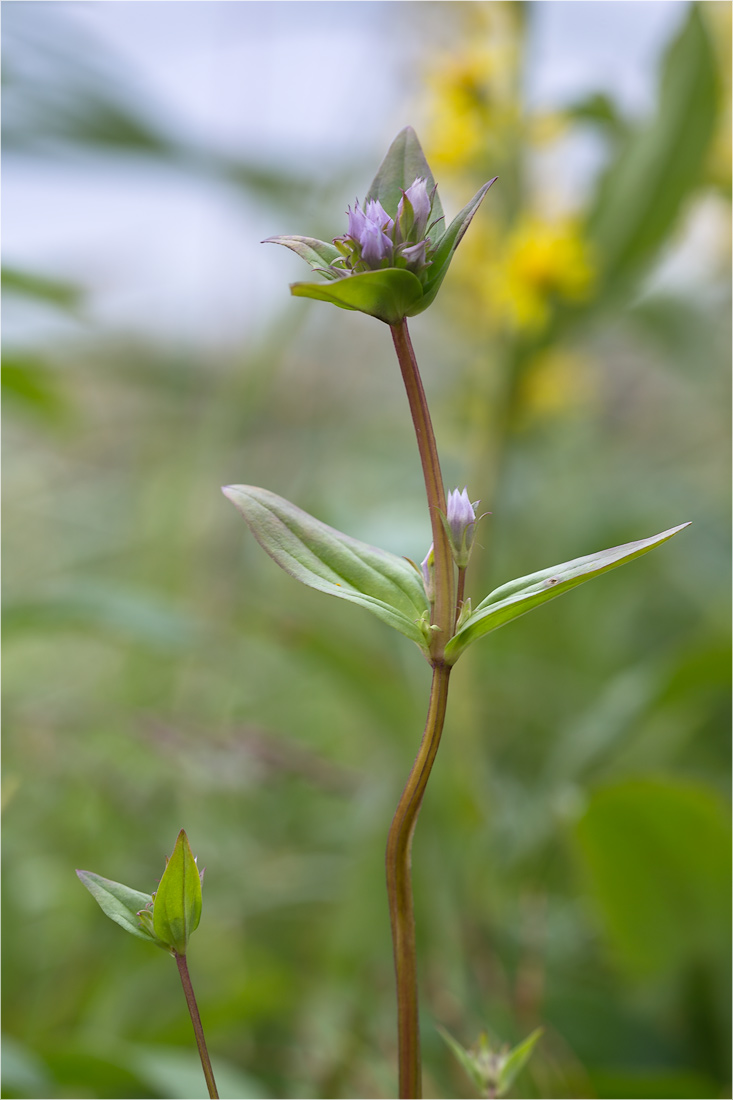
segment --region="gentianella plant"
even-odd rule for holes
[[[267,240],[293,249],[323,280],[291,284],[291,293],[368,314],[389,327],[407,395],[423,471],[433,540],[419,569],[408,560],[366,544],[328,526],[266,489],[236,484],[222,490],[243,515],[259,544],[292,577],[315,589],[361,605],[419,646],[433,671],[423,738],[387,836],[386,868],[397,990],[399,1069],[399,1094],[402,1099],[422,1096],[414,918],[411,878],[411,845],[416,822],[443,730],[451,670],[467,646],[491,631],[583,583],[641,555],[675,535],[686,523],[651,537],[578,558],[505,583],[472,606],[464,591],[466,569],[474,542],[477,514],[466,488],[445,493],[431,417],[406,321],[425,310],[435,299],[459,243],[496,177],[488,181],[446,227],[437,187],[414,130],[408,126],[394,140],[363,201],[348,209],[348,230],[330,243],[305,236],[276,236]],[[491,1051],[484,1039],[475,1051],[465,1051],[448,1035],[446,1040],[487,1096],[501,1096],[531,1053],[538,1031],[512,1051]]]
[[[400,1098],[421,1097],[421,1073],[414,915],[411,876],[411,846],[416,822],[442,734],[452,668],[468,646],[481,637],[575,587],[641,555],[675,535],[686,523],[651,537],[580,557],[505,583],[473,605],[465,593],[466,570],[475,541],[478,501],[472,503],[467,488],[445,493],[431,417],[406,321],[433,303],[457,247],[495,178],[486,183],[447,227],[433,176],[414,131],[408,127],[395,138],[364,200],[348,210],[347,232],[330,243],[304,236],[277,236],[268,240],[289,247],[308,262],[323,281],[292,284],[291,293],[367,314],[389,326],[412,417],[424,478],[433,541],[420,566],[333,529],[267,489],[235,484],[222,490],[243,515],[259,544],[290,576],[315,589],[362,606],[418,645],[432,670],[426,722],[418,752],[388,832],[386,874],[396,976]],[[182,829],[155,894],[149,895],[87,871],[76,872],[106,914],[130,933],[167,950],[177,962],[210,1097],[218,1096],[186,961],[188,938],[198,925],[201,913],[201,877]],[[441,1034],[483,1095],[502,1097],[531,1054],[541,1031],[535,1031],[513,1049],[492,1047],[484,1035],[467,1051],[441,1028]]]

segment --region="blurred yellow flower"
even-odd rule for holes
[[[552,347],[535,355],[526,366],[520,384],[518,405],[523,426],[549,418],[585,413],[597,396],[597,388],[594,383],[590,360],[582,354],[557,347]]]
[[[512,332],[539,333],[546,326],[557,302],[579,303],[588,299],[594,290],[595,272],[589,247],[576,220],[569,218],[551,221],[529,214],[521,216],[513,229],[504,237],[497,222],[488,216],[472,224],[472,233],[466,236],[453,281],[453,301],[468,320],[479,317],[493,329],[505,328]]]
[[[428,92],[427,117],[424,129],[429,162],[438,170],[448,173],[470,171],[479,164],[500,155],[508,143],[514,142],[521,123],[519,96],[520,21],[514,6],[507,3],[477,3],[461,6],[466,44],[460,50],[433,60],[426,74]]]
[[[549,319],[553,301],[581,302],[588,298],[593,289],[594,273],[587,245],[576,223],[571,218],[549,223],[533,215],[524,215],[504,243],[503,256],[499,258],[493,288],[499,306],[513,328],[535,330],[543,328]]]

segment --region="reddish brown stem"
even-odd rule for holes
[[[210,1098],[218,1099],[218,1094],[209,1057],[201,1021],[186,961],[186,956],[173,952],[178,968],[195,1035],[198,1050]]]

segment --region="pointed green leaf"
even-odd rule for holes
[[[342,308],[360,311],[390,324],[396,324],[413,311],[423,294],[423,286],[414,274],[404,269],[386,268],[338,279],[325,285],[308,283],[295,283],[290,286],[292,295],[312,298],[329,302]]]
[[[414,129],[408,126],[399,133],[392,143],[366,195],[365,201],[378,200],[386,212],[394,218],[403,191],[408,189],[418,177],[426,180],[430,194],[435,187],[435,181]],[[432,221],[443,217],[443,211],[436,191],[432,206]]]
[[[304,236],[274,236],[266,239],[261,243],[276,243],[288,247],[305,260],[315,270],[322,274],[326,279],[335,280],[340,278],[335,272],[328,270],[330,264],[342,257],[337,247],[331,243]]]
[[[602,276],[608,287],[625,284],[646,268],[666,241],[691,192],[702,181],[719,111],[726,98],[720,94],[719,65],[701,4],[690,4],[682,28],[669,47],[663,60],[656,116],[635,129],[602,179],[587,228],[599,257]]]
[[[489,189],[498,177],[494,177],[484,185],[454,219],[439,241],[436,251],[432,256],[432,263],[429,269],[429,276],[424,288],[422,299],[408,316],[412,316],[423,311],[432,303],[448,270],[454,254],[473,217]]]
[[[427,654],[425,638],[418,624],[429,608],[420,575],[406,560],[352,538],[326,525],[286,500],[264,489],[240,485],[228,487],[222,490],[243,515],[256,539],[277,564],[294,578],[315,589],[361,605],[412,640]]]
[[[486,1072],[478,1064],[475,1054],[468,1051],[442,1026],[436,1024],[436,1028],[462,1067],[477,1087],[478,1091],[485,1095],[487,1089]]]
[[[524,1067],[533,1053],[534,1048],[543,1032],[543,1028],[538,1028],[502,1058],[499,1074],[498,1087],[498,1095],[501,1096],[508,1091],[514,1080]]]
[[[202,906],[201,878],[189,845],[185,831],[181,829],[173,851],[154,897],[153,916],[153,926],[157,937],[179,955],[185,955],[189,938],[199,924]]]
[[[476,639],[588,580],[636,558],[669,539],[690,524],[683,524],[646,539],[621,545],[607,550],[575,559],[512,581],[495,590],[480,603],[462,627],[446,646],[446,658],[452,665],[468,645]]]
[[[501,1097],[507,1092],[516,1077],[527,1062],[543,1029],[539,1028],[510,1051],[507,1044],[492,1048],[485,1034],[481,1035],[477,1044],[473,1049],[466,1050],[441,1026],[437,1025],[438,1030],[464,1069],[474,1082],[482,1095]]]
[[[151,895],[134,890],[120,883],[102,877],[94,873],[82,870],[77,870],[78,877],[95,899],[105,914],[131,934],[149,942],[151,937],[143,931],[137,913],[153,901]]]

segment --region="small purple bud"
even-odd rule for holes
[[[376,225],[381,229],[388,231],[392,229],[394,223],[382,206],[380,200],[371,200],[366,204],[365,215],[367,220]]]
[[[465,487],[462,493],[456,489],[448,495],[445,525],[446,530],[456,564],[461,568],[466,568],[474,538],[475,526],[475,506],[470,501]]]
[[[364,230],[366,218],[357,201],[353,212],[349,206],[348,211],[348,235],[355,241],[359,241]]]
[[[434,545],[432,544],[426,556],[421,565],[425,590],[428,600],[431,605],[435,602],[435,581],[434,576],[435,570]]]
[[[411,233],[412,240],[419,241],[424,237],[431,211],[431,201],[428,193],[426,179],[416,178],[410,187],[405,191],[398,207],[397,217],[399,221],[405,205],[405,199],[409,203],[412,210],[413,218]]]
[[[423,270],[427,265],[427,258],[426,251],[428,243],[427,238],[416,244],[408,246],[400,246],[399,253],[405,260],[409,268],[413,268],[418,272]]]
[[[376,268],[381,266],[383,260],[392,258],[393,242],[387,234],[394,227],[394,222],[384,210],[380,202],[376,200],[370,200],[362,210],[357,200],[353,211],[348,207],[348,236],[358,247],[357,261],[362,260],[367,267]]]
[[[367,221],[360,236],[361,250],[361,258],[369,267],[376,268],[380,266],[383,260],[391,256],[392,248],[392,242],[383,230],[375,223]]]

